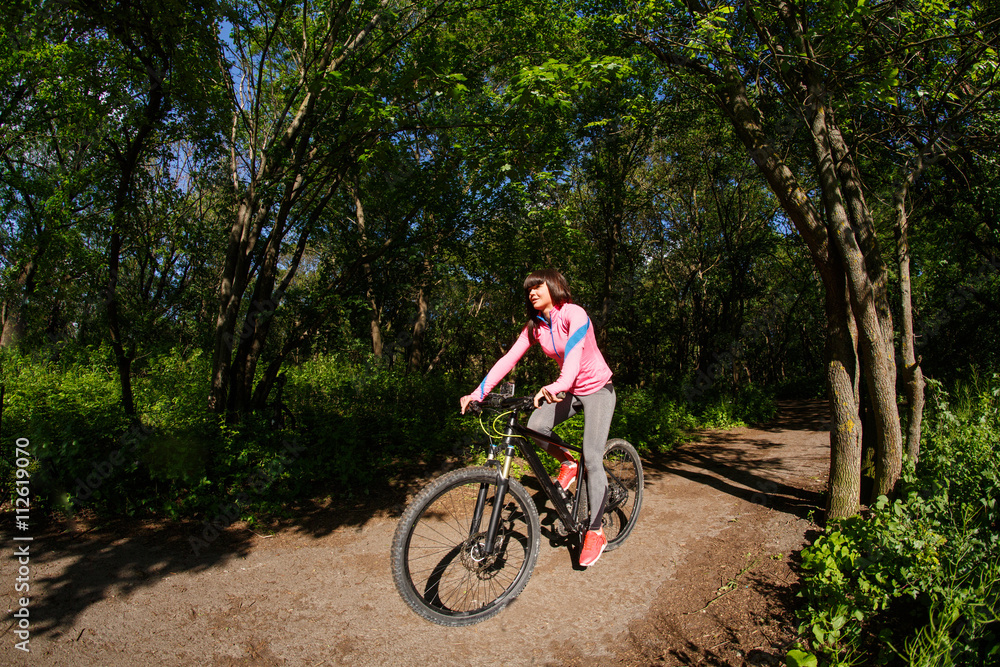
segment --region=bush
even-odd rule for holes
[[[773,396],[754,385],[741,387],[734,392],[709,392],[696,409],[700,425],[706,428],[730,428],[765,423],[773,419],[776,412],[776,403]]]
[[[308,467],[302,470],[303,484],[318,493],[333,493],[344,496],[366,495],[376,486],[399,474],[402,468],[427,465],[458,453],[464,445],[476,437],[476,424],[459,416],[457,401],[467,387],[447,376],[425,376],[389,366],[373,357],[363,366],[336,355],[325,355],[288,370],[287,402],[296,419]]]
[[[317,494],[348,498],[365,495],[404,468],[455,454],[470,437],[475,425],[458,417],[457,398],[462,391],[448,378],[406,374],[373,361],[363,368],[332,355],[311,360],[289,370],[284,399],[297,421],[296,431],[274,429],[265,413],[248,416],[241,424],[229,425],[205,409],[209,363],[200,352],[186,353],[178,349],[148,360],[132,382],[142,425],[133,426],[123,413],[115,368],[108,350],[99,349],[59,362],[4,351],[2,374],[4,385],[3,437],[9,441],[26,436],[37,459],[32,488],[42,505],[72,513],[83,507],[118,514],[157,513],[176,517],[202,514],[238,502],[241,516],[248,519],[258,512],[284,512],[290,502]],[[0,477],[9,495],[12,488],[11,460],[1,460]]]
[[[1000,463],[997,456],[1000,438],[999,383],[995,377],[991,384],[952,410],[941,387],[935,386],[935,399],[926,421],[919,469],[906,467],[899,499],[891,502],[882,496],[867,517],[853,517],[833,526],[802,553],[804,609],[802,629],[811,648],[829,664],[884,664],[901,661],[911,665],[1000,665],[1000,606]]]
[[[484,439],[476,421],[459,417],[457,400],[469,387],[449,375],[426,376],[391,367],[374,358],[360,363],[335,354],[315,357],[287,370],[283,401],[294,418],[295,428],[276,428],[269,413],[247,415],[239,424],[227,424],[222,417],[208,413],[205,404],[211,363],[202,352],[176,349],[137,363],[133,386],[139,421],[133,425],[121,408],[117,374],[109,350],[80,348],[56,361],[4,352],[2,378],[6,387],[3,428],[4,438],[28,437],[38,458],[31,488],[49,508],[73,513],[84,507],[103,513],[184,516],[225,515],[227,520],[252,519],[261,513],[286,515],[294,502],[321,496],[348,501],[388,490],[397,481],[438,469],[446,459],[469,455],[469,444]],[[769,403],[762,393],[747,392],[697,416],[686,402],[650,389],[621,387],[611,435],[627,439],[643,452],[668,452],[694,427],[728,425],[750,414],[764,414]],[[560,425],[559,432],[572,441],[582,439],[582,417]],[[12,472],[10,459],[0,462],[0,477],[10,493]]]
[[[685,439],[687,432],[699,426],[699,422],[691,412],[686,402],[670,398],[656,391],[644,388],[618,389],[618,402],[611,432],[611,437],[620,437],[627,440],[641,452],[667,452]]]
[[[59,506],[66,502],[67,495],[86,495],[88,500],[121,508],[128,506],[130,493],[136,481],[136,463],[133,456],[118,456],[122,448],[121,437],[129,431],[129,422],[120,405],[120,390],[109,350],[92,349],[83,361],[56,361],[35,357],[22,356],[10,350],[3,351],[2,379],[5,389],[2,438],[6,443],[18,438],[29,438],[31,451],[37,459],[37,473],[32,478],[32,489],[44,503]],[[10,492],[10,461],[4,457],[1,471],[6,494]]]

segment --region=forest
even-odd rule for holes
[[[14,498],[19,471],[30,469],[34,504],[54,516],[116,516],[263,521],[308,498],[355,503],[382,495],[400,478],[448,457],[467,456],[477,431],[457,406],[516,338],[524,322],[523,279],[535,268],[560,269],[590,316],[621,393],[613,431],[645,452],[669,450],[694,428],[767,422],[778,400],[824,398],[830,405],[830,473],[822,535],[802,555],[802,644],[788,654],[789,664],[1000,664],[1000,325],[1000,71],[1000,11],[993,2],[938,0],[476,0],[161,0],[10,0],[0,22],[0,316],[0,436],[7,452],[20,437],[31,442],[31,468],[0,459],[4,499]],[[552,362],[532,352],[515,369],[518,392],[532,393],[555,376]],[[888,652],[887,632],[901,623],[908,638]]]

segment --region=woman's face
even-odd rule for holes
[[[528,298],[535,309],[547,317],[549,310],[553,307],[553,303],[547,283],[543,281],[539,284],[529,289]]]

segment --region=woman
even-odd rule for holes
[[[529,419],[527,427],[544,434],[551,434],[553,427],[583,410],[585,417],[583,444],[584,461],[587,467],[590,526],[585,536],[579,564],[588,567],[597,561],[607,544],[601,525],[607,498],[607,479],[602,460],[616,402],[616,395],[611,381],[612,373],[597,346],[593,328],[585,310],[572,303],[568,283],[559,271],[545,269],[533,272],[524,281],[527,323],[513,346],[493,367],[476,390],[460,399],[462,414],[471,401],[481,401],[512,369],[533,343],[538,342],[544,352],[559,364],[561,371],[557,380],[541,388],[534,398],[535,410]],[[546,451],[562,463],[556,482],[565,489],[575,481],[577,463],[566,449],[545,444]],[[555,397],[562,392],[566,394],[561,401]]]

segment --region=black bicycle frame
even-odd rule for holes
[[[582,455],[582,448],[564,442],[555,435],[545,435],[524,426],[517,421],[518,411],[514,410],[509,415],[500,446],[505,449],[506,464],[503,472],[498,471],[496,498],[487,529],[486,542],[483,546],[485,554],[492,554],[501,514],[508,486],[509,463],[516,449],[527,462],[546,495],[551,501],[568,532],[578,532],[581,525],[577,518],[580,496],[579,492],[575,494],[571,508],[565,491],[552,482],[536,451],[533,439],[575,451]],[[484,509],[487,490],[486,485],[481,485],[471,530],[478,526]],[[577,471],[577,491],[581,486],[581,479],[585,466],[581,464]],[[491,443],[491,447],[499,448]]]

